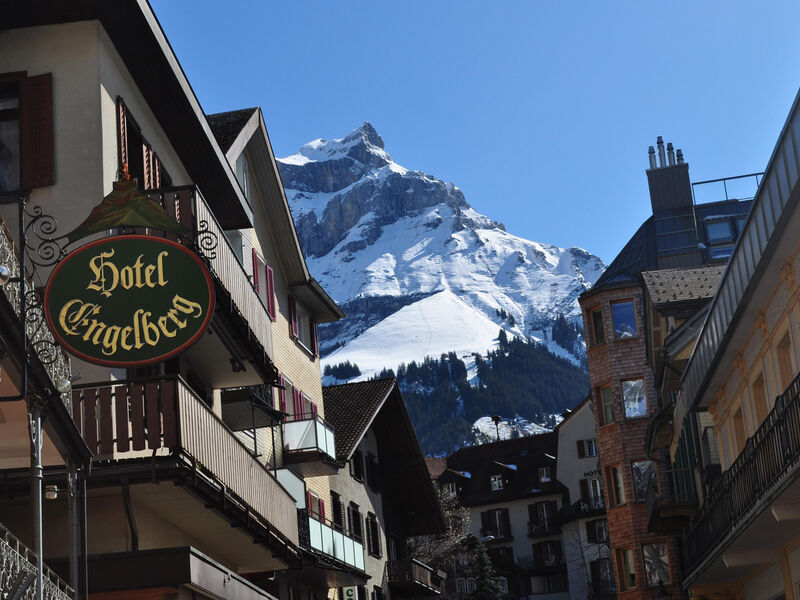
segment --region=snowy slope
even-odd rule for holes
[[[366,378],[385,367],[395,368],[399,363],[456,350],[461,356],[495,347],[500,327],[512,335],[531,337],[545,343],[556,353],[577,362],[581,350],[561,348],[550,339],[550,326],[558,314],[577,320],[580,316],[577,297],[595,281],[606,267],[599,258],[579,248],[566,249],[517,237],[495,222],[472,209],[457,186],[393,163],[374,127],[367,122],[344,138],[327,141],[319,139],[304,145],[297,154],[279,160],[284,185],[311,272],[348,314],[348,318],[321,331],[325,363],[356,362]]]

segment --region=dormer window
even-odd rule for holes
[[[538,469],[538,474],[539,482],[542,483],[551,482],[551,474],[549,465]]]
[[[490,476],[490,487],[491,491],[499,491],[504,489],[504,483],[502,475],[497,474]]]

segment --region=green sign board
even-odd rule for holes
[[[50,329],[61,344],[70,352],[87,362],[116,367],[138,366],[162,361],[185,350],[201,336],[212,318],[214,299],[213,283],[207,268],[193,251],[170,240],[144,235],[122,235],[91,242],[72,251],[55,268],[47,283],[44,300],[45,315]]]

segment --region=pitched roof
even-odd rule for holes
[[[216,139],[224,154],[227,152],[257,108],[253,107],[238,110],[207,115],[207,120]]]
[[[702,267],[667,269],[652,271],[646,271],[642,273],[647,289],[655,305],[678,302],[706,299],[713,297],[725,268],[725,265],[710,265]]]
[[[425,460],[426,466],[431,477],[431,478],[435,479],[442,475],[447,469],[447,458],[438,458],[426,457]]]
[[[396,384],[395,379],[378,379],[374,380],[323,387],[323,395],[326,420],[334,427],[337,460],[344,462],[347,461],[374,419],[378,411]]]

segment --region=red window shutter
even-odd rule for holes
[[[280,386],[278,395],[279,399],[279,410],[285,413],[286,411],[286,395],[285,384],[285,378],[281,375],[279,379]]]
[[[52,81],[50,73],[23,79],[20,83],[20,121],[21,181],[22,188],[27,190],[37,187],[54,185],[54,147],[53,126]]]
[[[316,404],[312,402],[311,405],[311,412],[313,417],[317,417],[316,416],[318,413],[318,408]]]
[[[577,440],[577,445],[578,457],[581,458],[585,458],[585,449],[584,440]]]
[[[325,505],[324,500],[320,499],[319,499],[318,503],[319,507],[319,511],[320,521],[324,521],[326,517],[325,510]]]
[[[257,292],[259,291],[258,260],[257,251],[254,247],[252,250],[252,262],[253,284],[254,287]]]
[[[293,296],[289,294],[289,307],[290,311],[291,331],[292,336],[296,338],[299,336],[296,305],[296,302]]]
[[[311,317],[310,322],[310,332],[312,345],[312,349],[314,353],[314,357],[319,355],[319,349],[317,331],[317,325],[315,319]]]
[[[267,296],[267,308],[270,318],[274,321],[276,318],[275,295],[274,286],[274,274],[273,270],[269,265],[265,265],[266,286]]]
[[[303,399],[301,390],[295,388],[293,389],[294,401],[294,409],[295,415],[302,416],[303,414]]]
[[[313,502],[312,504],[313,497],[310,491],[306,490],[306,499],[307,509],[309,513],[309,514],[313,514]]]

